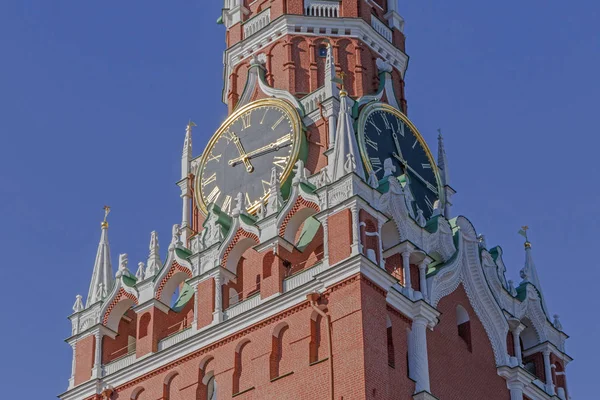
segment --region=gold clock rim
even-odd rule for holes
[[[385,111],[394,115],[403,121],[414,133],[418,141],[425,150],[427,156],[431,164],[436,178],[438,189],[438,198],[441,202],[445,201],[445,196],[441,179],[436,161],[428,145],[419,131],[406,115],[399,110],[386,103],[370,103],[361,112],[358,121],[358,127],[359,147],[362,159],[369,175],[373,168],[368,157],[367,158],[368,152],[365,143],[365,125],[366,121],[371,114],[377,111]]]
[[[205,203],[200,187],[201,177],[204,170],[207,159],[215,144],[220,138],[224,132],[240,116],[253,109],[269,106],[280,108],[289,116],[293,126],[294,141],[290,158],[290,162],[284,171],[280,179],[283,184],[289,177],[299,156],[301,144],[302,124],[298,111],[290,104],[286,101],[281,99],[261,99],[250,103],[235,111],[224,121],[213,135],[207,144],[198,164],[195,177],[194,187],[195,191],[194,195],[196,204],[198,208],[205,217],[208,213],[208,204]],[[267,200],[269,196],[268,194],[261,199],[263,202]],[[256,211],[257,207],[254,207],[248,210],[252,212]]]

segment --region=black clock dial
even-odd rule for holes
[[[268,193],[272,168],[276,168],[280,178],[284,178],[289,172],[296,160],[300,134],[299,119],[295,111],[286,104],[271,100],[264,100],[252,104],[233,114],[224,124],[210,141],[201,161],[197,182],[197,193],[199,202],[205,211],[209,204],[214,203],[227,212],[231,212],[236,206],[236,197],[240,192],[245,200],[246,208],[251,212],[257,209]]]
[[[417,130],[403,114],[388,105],[380,104],[374,104],[366,108],[361,116],[359,130],[361,151],[368,171],[374,171],[380,180],[384,178],[385,169],[384,165],[386,159],[390,159],[395,169],[394,176],[399,177],[403,175],[408,176],[408,184],[414,200],[414,211],[421,209],[426,219],[432,215],[435,201],[439,199],[440,193],[440,186],[438,182],[437,167],[428,148]]]

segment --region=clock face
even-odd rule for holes
[[[359,144],[364,162],[368,172],[374,171],[380,181],[384,176],[386,159],[390,159],[392,164],[391,171],[395,177],[408,176],[408,180],[402,179],[404,185],[408,184],[414,201],[415,211],[421,209],[425,217],[429,218],[432,214],[435,201],[439,199],[441,194],[437,166],[425,142],[417,130],[403,113],[386,104],[373,104],[366,107],[362,112],[359,121]]]
[[[277,100],[260,100],[244,107],[230,116],[219,129],[208,144],[200,162],[196,182],[196,199],[201,210],[206,213],[209,204],[213,203],[229,214],[236,206],[236,197],[240,192],[245,200],[246,209],[250,212],[256,211],[269,193],[272,167],[276,167],[281,183],[287,179],[298,157],[302,131],[299,117],[295,109],[285,102]]]

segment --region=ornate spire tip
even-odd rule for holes
[[[102,221],[101,227],[104,228],[108,228],[108,225],[107,218],[110,212],[111,209],[112,208],[106,205],[103,208],[105,213],[103,223]]]

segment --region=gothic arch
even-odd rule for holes
[[[156,293],[155,298],[156,298],[165,304],[169,305],[172,296],[181,284],[193,276],[192,272],[187,268],[181,265],[175,261],[171,264],[166,273],[159,282],[156,287]]]
[[[398,229],[394,220],[390,219],[383,225],[382,230],[382,245],[384,251],[400,243],[401,241]]]

